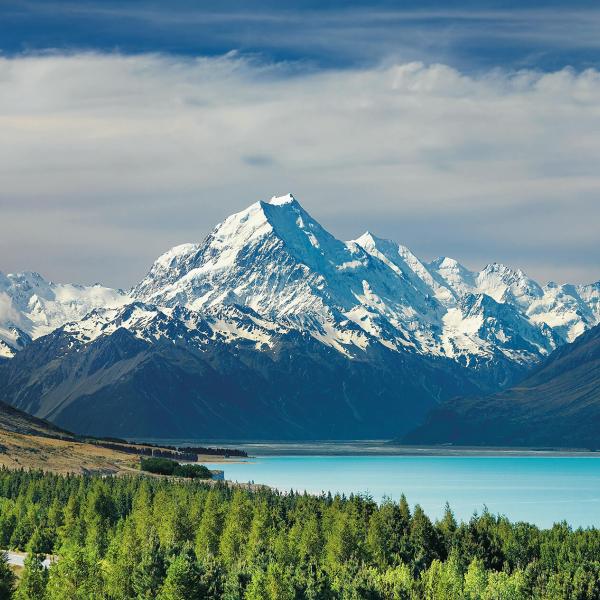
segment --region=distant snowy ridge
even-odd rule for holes
[[[97,286],[75,286],[46,283],[38,274],[0,275],[0,356],[9,357],[33,339],[69,322],[68,329],[83,344],[121,328],[134,330],[136,336],[146,340],[198,332],[198,344],[217,339],[226,343],[272,344],[279,334],[299,331],[353,359],[371,347],[379,344],[389,350],[451,359],[462,365],[489,371],[492,385],[507,385],[516,372],[529,367],[561,344],[573,341],[578,335],[600,322],[600,283],[585,285],[540,285],[521,272],[499,264],[489,265],[474,273],[447,256],[428,263],[419,259],[406,247],[367,233],[348,243],[336,239],[308,214],[291,194],[255,203],[219,224],[202,243],[178,245],[158,258],[144,279],[128,293]]]
[[[124,292],[99,285],[87,286],[68,284],[58,284],[46,281],[39,273],[29,272],[5,275],[0,271],[0,357],[9,358],[31,340],[49,333],[69,321],[77,321],[96,308],[109,308],[124,305],[130,297]]]

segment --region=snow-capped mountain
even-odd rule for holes
[[[270,320],[306,331],[344,353],[351,355],[356,348],[363,349],[374,335],[380,343],[396,349],[429,347],[434,334],[430,330],[443,315],[439,306],[355,242],[346,243],[338,240],[320,226],[291,195],[253,204],[247,209],[228,218],[213,231],[202,245],[179,246],[158,259],[148,275],[132,292],[132,296],[157,305],[170,307],[182,305],[201,311],[217,306],[245,305]]]
[[[183,307],[203,313],[233,306],[250,308],[272,327],[286,327],[306,332],[349,357],[373,344],[382,344],[395,351],[450,358],[464,365],[480,368],[487,364],[504,363],[507,369],[529,366],[600,321],[600,282],[589,285],[540,285],[518,270],[494,263],[475,273],[447,256],[428,263],[417,258],[406,246],[367,233],[348,243],[336,239],[311,217],[291,194],[255,204],[221,222],[202,243],[188,243],[173,248],[157,259],[144,279],[127,294],[104,287],[52,284],[35,273],[0,276],[0,352],[9,357],[32,340],[70,321],[78,321],[92,309],[116,308],[135,300],[166,308]],[[492,383],[508,384],[509,374]]]
[[[201,312],[211,307],[236,304],[247,306],[272,322],[298,328],[351,357],[369,344],[380,343],[394,350],[450,358],[465,365],[493,369],[493,385],[510,383],[513,377],[561,344],[570,341],[600,320],[598,308],[599,284],[587,286],[541,286],[521,272],[495,263],[478,272],[472,272],[451,258],[441,258],[429,263],[419,260],[407,247],[366,233],[354,241],[342,242],[323,229],[301,206],[291,194],[255,204],[220,223],[202,244],[188,244],[176,247],[159,258],[143,281],[134,288],[131,296],[166,307],[184,305]]]
[[[431,406],[454,395],[494,391],[513,383],[548,354],[600,322],[600,282],[589,285],[540,285],[518,270],[494,263],[475,273],[447,256],[428,262],[419,259],[406,247],[367,232],[352,242],[339,241],[308,214],[291,194],[256,203],[220,223],[203,242],[179,245],[158,258],[142,281],[127,293],[97,286],[88,287],[47,283],[37,274],[0,276],[0,353],[13,358],[0,367],[0,399],[77,431],[121,435],[180,435],[268,437],[350,437],[395,435],[412,428]]]
[[[372,344],[353,360],[305,331],[274,324],[246,306],[216,306],[199,313],[184,307],[164,308],[135,301],[118,309],[96,309],[78,322],[68,323],[31,343],[0,368],[0,400],[80,433],[118,436],[283,439],[347,439],[359,437],[390,437],[413,427],[434,404],[466,390],[475,394],[479,389],[465,375],[465,370],[453,361],[396,352],[380,344]]]
[[[0,271],[0,357],[9,358],[17,351],[23,348],[30,340],[49,333],[66,322],[80,319],[93,309],[123,305],[129,297],[124,292],[99,285],[87,286],[68,284],[58,284],[46,281],[39,273],[29,272],[5,275]]]
[[[473,273],[452,258],[440,258],[428,263],[420,260],[406,247],[367,232],[352,242],[342,242],[323,229],[290,194],[254,204],[220,223],[202,244],[182,244],[160,256],[144,279],[127,294],[98,285],[84,286],[48,283],[36,273],[0,276],[0,352],[9,357],[32,340],[70,321],[77,321],[94,308],[117,308],[135,299],[166,308],[182,306],[201,313],[221,307],[242,306],[250,309],[273,327],[285,326],[310,333],[315,338],[349,356],[376,342],[394,350],[451,358],[463,364],[479,366],[490,360],[528,366],[600,321],[600,283],[584,286],[547,284],[544,288],[520,271],[495,263]]]

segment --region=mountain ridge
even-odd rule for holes
[[[68,324],[30,344],[0,370],[0,396],[18,407],[82,434],[145,437],[160,437],[166,433],[207,438],[243,437],[250,438],[345,438],[382,432],[389,436],[413,423],[434,403],[465,388],[478,389],[464,375],[460,366],[446,359],[420,358],[410,354],[400,355],[377,344],[352,360],[305,332],[281,326],[275,329],[250,308],[230,306],[199,314],[182,306],[169,310],[138,302],[110,311],[97,310],[76,324]],[[373,412],[372,396],[379,397],[379,411]],[[374,391],[373,381],[381,381]]]
[[[404,438],[404,443],[504,446],[550,446],[600,448],[600,337],[600,324],[587,331],[570,344],[561,346],[517,385],[493,395],[454,398],[433,409],[422,424]]]
[[[369,396],[376,395],[379,408],[403,422],[398,430],[408,431],[436,403],[462,393],[489,393],[512,384],[550,353],[600,321],[600,283],[583,286],[541,286],[519,271],[494,262],[476,273],[447,257],[428,262],[420,260],[406,246],[367,233],[346,243],[329,234],[290,194],[254,204],[220,222],[202,242],[178,245],[157,258],[144,278],[127,293],[97,286],[61,286],[6,275],[1,287],[0,338],[10,350],[0,370],[1,398],[35,414],[87,433],[124,435],[136,414],[153,406],[175,428],[186,427],[202,414],[206,422],[198,426],[204,434],[219,430],[227,438],[227,408],[257,412],[250,437],[269,436],[279,429],[287,436],[306,435],[357,437],[391,431],[385,419],[368,414]],[[101,406],[113,405],[113,396],[132,406],[111,431],[89,430],[103,422]],[[1,333],[10,330],[20,309],[26,327],[19,345]],[[236,435],[250,429],[245,416],[229,422]],[[135,432],[141,435],[156,435],[154,419],[146,419],[148,429]],[[172,389],[153,390],[160,378],[171,382]],[[302,406],[302,394],[312,396],[312,413]],[[74,406],[84,407],[79,424]],[[308,364],[314,374],[314,383],[306,376]],[[322,419],[338,419],[337,423],[323,425]],[[174,405],[186,418],[172,415]],[[324,405],[336,406],[337,416]]]
[[[520,271],[492,262],[479,272],[471,272],[455,260],[443,256],[428,263],[417,258],[406,246],[366,233],[355,240],[341,242],[325,231],[290,194],[259,202],[227,218],[208,235],[204,242],[178,245],[157,258],[147,275],[127,293],[100,286],[80,286],[45,282],[37,273],[35,287],[25,281],[25,292],[14,283],[21,275],[0,276],[0,340],[6,359],[33,339],[69,321],[77,321],[93,308],[108,308],[139,300],[162,306],[184,305],[196,310],[216,305],[238,304],[249,306],[268,318],[289,320],[310,328],[310,322],[353,321],[363,330],[396,347],[426,354],[448,356],[460,361],[490,354],[485,319],[498,319],[490,303],[478,316],[465,309],[465,296],[485,294],[503,306],[513,306],[519,314],[505,319],[510,324],[519,319],[525,355],[517,356],[514,348],[503,348],[500,339],[493,344],[508,356],[509,362],[532,364],[600,321],[600,283],[578,286],[549,284],[544,288]],[[230,271],[241,250],[262,251],[263,256],[245,255],[235,274]],[[243,285],[250,274],[262,284]],[[252,273],[252,261],[258,257],[262,262]],[[481,317],[476,324],[471,317]],[[284,274],[277,278],[277,269]]]

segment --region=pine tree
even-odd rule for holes
[[[71,545],[60,548],[60,558],[50,570],[47,589],[47,600],[84,600],[99,599],[103,597],[103,583],[100,569],[94,554],[89,554],[82,546]]]
[[[444,515],[437,525],[437,527],[441,535],[445,549],[446,555],[450,555],[451,551],[455,544],[455,537],[457,529],[457,523],[453,512],[450,507],[449,503],[446,503],[445,508]]]
[[[258,569],[253,572],[251,580],[244,594],[244,600],[268,600],[267,579],[266,574],[262,569]]]
[[[312,511],[300,525],[301,529],[298,550],[301,559],[306,562],[320,563],[321,556],[324,543],[319,520]]]
[[[8,562],[8,558],[6,552],[0,552],[0,600],[8,600],[12,598],[16,582],[16,578]]]
[[[101,558],[105,554],[108,544],[110,529],[116,518],[116,512],[113,500],[106,491],[102,480],[98,480],[88,494],[83,512],[83,518],[86,528],[86,545]]]
[[[63,524],[60,531],[60,539],[63,544],[70,542],[77,544],[82,544],[84,539],[84,531],[80,516],[80,510],[81,498],[80,494],[76,492],[72,492],[65,506],[63,516]]]
[[[132,519],[128,519],[118,527],[114,538],[109,546],[105,559],[106,585],[109,595],[116,598],[128,598],[135,597],[134,584],[135,569],[141,563],[141,544],[136,534],[135,525]]]
[[[487,585],[487,573],[481,560],[476,558],[471,561],[465,574],[464,579],[464,594],[466,600],[483,600]]]
[[[283,566],[278,563],[269,563],[267,568],[266,579],[267,598],[270,600],[294,600],[295,596],[295,590],[291,575]]]
[[[267,503],[263,500],[256,502],[255,506],[246,549],[246,560],[250,563],[256,562],[266,553],[270,546],[271,523],[272,517]]]
[[[442,562],[436,558],[426,571],[422,573],[422,578],[424,585],[425,600],[463,600],[463,577],[460,567],[458,558],[454,552],[447,562]]]
[[[408,504],[407,499],[403,493],[400,498],[398,506],[399,508],[400,517],[405,524],[406,522],[407,528],[410,523],[411,517],[410,508]]]
[[[46,596],[46,589],[48,581],[48,571],[43,564],[44,556],[30,552],[24,563],[24,568],[18,588],[14,597],[18,600],[44,600]]]
[[[208,494],[205,501],[204,508],[195,540],[195,549],[197,557],[202,559],[217,555],[219,550],[219,545],[223,523],[222,515],[220,509],[220,495],[214,488]]]
[[[438,534],[430,520],[419,505],[416,505],[410,526],[410,533],[409,533],[411,545],[414,550],[413,565],[415,573],[419,573],[429,567],[433,560],[440,558],[440,542]]]
[[[161,544],[165,549],[174,550],[178,548],[187,541],[193,539],[192,529],[187,510],[188,500],[182,488],[174,488],[170,493],[166,490],[161,490],[154,496],[153,511],[154,518]]]
[[[483,597],[484,600],[506,599],[507,600],[526,600],[527,597],[525,589],[525,584],[523,575],[519,570],[510,575],[504,571],[498,572],[494,571],[490,571],[488,575],[488,580],[485,594]],[[549,596],[558,598],[559,596]],[[570,598],[574,597],[569,594]]]
[[[149,540],[145,541],[140,560],[134,565],[132,576],[132,587],[137,596],[138,600],[152,600],[156,597],[165,577],[165,564],[157,533],[153,532]]]
[[[355,524],[347,513],[338,511],[334,519],[333,526],[326,543],[326,557],[328,569],[333,572],[356,555],[357,551],[357,537]]]
[[[410,569],[407,565],[401,564],[385,571],[382,578],[382,583],[383,597],[392,600],[411,600],[417,596],[415,589],[416,585],[411,573]]]
[[[370,517],[369,530],[367,536],[367,547],[373,560],[382,568],[400,563],[404,557],[409,524],[409,518],[399,505],[389,500],[385,500],[378,510],[374,511]]]
[[[201,571],[191,548],[187,547],[182,552],[174,557],[169,565],[164,583],[156,600],[204,600],[205,596],[201,576]]]
[[[231,566],[235,564],[243,554],[247,540],[251,522],[252,514],[252,510],[244,492],[240,490],[236,490],[234,494],[227,513],[223,533],[220,542],[220,553],[226,565]]]
[[[201,586],[204,590],[205,600],[221,600],[223,596],[226,573],[219,560],[211,556],[199,561],[201,574],[200,576]]]

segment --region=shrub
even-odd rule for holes
[[[157,474],[167,475],[197,479],[210,479],[212,475],[211,471],[203,465],[191,464],[180,464],[169,459],[153,457],[151,458],[141,458],[141,470]]]

